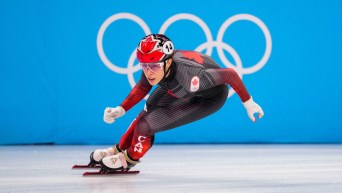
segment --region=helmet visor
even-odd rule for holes
[[[149,71],[156,72],[162,69],[162,68],[164,64],[164,62],[158,62],[154,63],[140,63],[140,65],[143,71],[147,71],[149,69],[151,70]]]

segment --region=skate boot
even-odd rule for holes
[[[141,162],[140,161],[136,161],[132,159],[128,156],[127,151],[123,151],[125,152],[121,152],[115,155],[105,157],[100,161],[101,167],[101,172],[105,172],[122,171],[128,171],[137,164]]]
[[[123,151],[119,148],[119,144],[117,144],[112,147],[105,149],[98,149],[94,151],[90,154],[90,161],[88,165],[91,166],[95,166],[96,164],[100,164],[101,159],[103,159],[105,157],[111,156]]]

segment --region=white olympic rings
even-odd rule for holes
[[[261,69],[267,62],[271,54],[272,48],[272,40],[271,35],[266,25],[257,17],[249,14],[238,14],[229,18],[223,23],[218,32],[216,41],[214,41],[210,29],[204,21],[195,15],[186,13],[181,13],[173,16],[166,20],[160,28],[159,33],[164,34],[170,25],[180,20],[188,20],[192,21],[200,26],[204,32],[206,38],[206,42],[198,46],[195,50],[201,52],[206,50],[205,54],[211,55],[214,47],[217,47],[218,55],[223,64],[227,67],[235,69],[242,79],[243,74],[251,74]],[[246,20],[255,23],[262,31],[265,37],[266,43],[265,51],[263,56],[253,67],[243,68],[241,59],[237,52],[228,44],[222,41],[225,32],[232,23],[243,20]],[[134,73],[140,70],[139,64],[133,65],[136,58],[136,50],[134,49],[129,59],[127,68],[122,68],[117,66],[110,61],[105,54],[103,47],[103,37],[105,32],[109,25],[118,20],[125,19],[131,20],[138,24],[143,30],[146,35],[151,33],[151,31],[147,25],[142,19],[135,15],[130,13],[119,13],[111,16],[103,22],[99,30],[97,37],[97,48],[99,56],[105,65],[111,70],[120,74],[127,74],[130,85],[134,87],[136,83],[134,79]],[[230,62],[224,54],[224,50],[230,53],[235,62],[235,66]],[[228,97],[234,94],[234,90],[231,90]]]

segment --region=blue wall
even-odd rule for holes
[[[210,54],[222,67],[234,64],[243,76],[243,81],[254,98],[263,108],[265,112],[264,118],[256,123],[250,121],[237,95],[232,95],[222,109],[217,113],[205,119],[170,131],[159,133],[156,137],[156,143],[192,143],[201,142],[224,143],[342,143],[342,133],[341,78],[342,13],[340,9],[342,5],[341,1],[333,0],[327,2],[322,0],[304,1],[276,1],[266,0],[244,1],[199,1],[192,0],[184,1],[178,0],[170,2],[150,1],[89,1],[79,0],[67,1],[35,0],[27,1],[0,1],[0,125],[0,144],[20,144],[43,143],[70,144],[108,144],[116,142],[127,128],[131,121],[143,107],[144,100],[112,125],[105,124],[102,119],[104,107],[119,105],[129,92],[134,81],[138,81],[141,71],[131,67],[137,64],[136,60],[128,62],[139,40],[148,32],[158,33],[167,20],[181,13],[191,14],[191,18],[197,17],[197,21],[183,20],[176,21],[167,28],[165,33],[171,38],[178,49],[196,49]],[[219,41],[218,34],[224,23],[237,19],[223,33],[222,41]],[[212,36],[212,41],[207,41],[203,28],[208,25],[207,35]],[[223,57],[218,55],[218,48],[223,49]],[[203,49],[211,43],[217,47]],[[137,23],[146,23],[145,28],[140,27]],[[121,16],[134,19],[117,19]]]

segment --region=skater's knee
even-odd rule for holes
[[[154,133],[150,127],[147,121],[143,118],[139,119],[136,126],[136,130],[140,135],[147,136],[153,136],[154,134]]]

